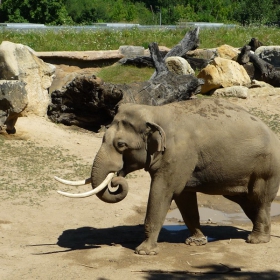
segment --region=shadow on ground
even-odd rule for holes
[[[195,274],[182,271],[176,271],[168,273],[160,272],[147,272],[146,271],[147,275],[143,276],[143,279],[150,280],[190,280],[200,279],[207,280],[236,280],[234,279],[243,280],[275,280],[280,279],[280,272],[274,270],[270,270],[263,272],[241,272],[243,271],[233,272],[221,271],[221,268],[214,265],[206,267],[208,268],[203,267],[203,270],[207,269],[210,272],[206,273],[193,275]],[[199,267],[196,267],[197,271],[199,271]]]
[[[65,230],[58,238],[57,245],[64,248],[68,248],[70,250],[98,248],[102,245],[112,245],[119,244],[123,247],[133,250],[137,246],[144,240],[144,225],[132,225],[130,226],[121,226],[101,229],[90,227],[85,227]],[[246,239],[249,232],[233,226],[204,225],[202,229],[205,235],[210,236],[215,240],[236,239]],[[172,226],[170,231],[166,226],[161,231],[159,237],[158,242],[177,243],[184,243],[185,240],[189,233],[187,229],[179,230],[174,230]]]
[[[62,253],[77,250],[85,250],[99,248],[103,245],[112,246],[118,244],[125,248],[132,250],[142,242],[144,238],[144,225],[132,225],[128,226],[120,226],[116,227],[99,229],[91,227],[83,227],[75,229],[69,229],[62,232],[58,239],[57,245],[63,249],[49,252],[39,254],[47,254]],[[256,279],[261,280],[273,280],[280,279],[280,272],[274,270],[270,270],[263,272],[243,272],[240,268],[230,267],[223,265],[209,264],[202,267],[198,266],[192,267],[192,271],[184,270],[143,270],[138,272],[145,280],[175,280],[186,279],[225,280],[237,279],[246,280]],[[246,239],[249,232],[233,226],[228,226],[206,225],[201,227],[205,235],[215,238],[213,242],[220,240],[237,239]],[[176,243],[183,243],[188,233],[187,229],[176,231],[163,228],[160,233],[159,238],[159,242]],[[99,278],[98,280],[108,280]]]

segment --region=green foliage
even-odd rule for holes
[[[41,1],[33,0],[3,0],[0,10],[1,21],[6,22],[19,22],[42,23],[56,25],[67,24],[71,22],[71,19],[68,15],[68,13],[62,1],[63,0],[39,0]]]
[[[98,22],[124,22],[139,23],[143,25],[158,24],[166,25],[189,21],[234,23],[237,22],[243,25],[256,24],[264,24],[277,21],[280,16],[280,9],[277,1],[273,0],[256,0],[253,5],[251,0],[203,0],[199,1],[191,0],[179,0],[172,2],[169,0],[56,0],[2,0],[2,4],[0,7],[0,17],[2,22],[22,22],[41,23],[57,25],[64,24],[73,24],[88,25]]]
[[[174,12],[175,16],[177,22],[181,21],[188,22],[193,22],[198,21],[198,15],[195,13],[194,8],[194,7],[189,4],[185,5],[187,6],[180,5],[176,5],[174,8]]]
[[[243,25],[256,24],[260,25],[268,23],[277,21],[277,13],[279,10],[279,6],[274,4],[274,0],[268,0],[264,1],[260,0],[255,0],[253,5],[252,6],[252,1],[248,0],[241,0],[236,3],[235,8],[233,14],[233,16],[235,20]]]

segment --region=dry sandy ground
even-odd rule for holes
[[[12,280],[21,279],[95,279],[101,280],[166,279],[280,279],[280,220],[278,216],[272,218],[272,241],[266,244],[252,245],[245,242],[246,237],[251,228],[251,223],[247,221],[238,222],[234,220],[229,223],[203,224],[203,229],[206,235],[215,239],[204,247],[187,246],[183,243],[187,230],[175,231],[163,229],[159,238],[160,254],[155,256],[141,256],[134,254],[134,248],[143,240],[143,223],[149,188],[149,175],[143,171],[138,171],[129,176],[130,192],[125,200],[117,204],[106,204],[93,197],[82,199],[70,199],[58,195],[54,189],[74,191],[75,187],[66,187],[53,180],[53,175],[63,176],[64,167],[62,162],[60,169],[49,164],[34,181],[40,189],[42,177],[47,176],[51,189],[40,196],[36,195],[36,204],[27,199],[35,193],[32,189],[25,195],[4,196],[1,200],[0,223],[0,279]],[[43,118],[29,116],[20,118],[16,126],[18,133],[14,136],[1,135],[6,139],[4,145],[25,141],[34,142],[40,148],[63,149],[63,155],[75,156],[83,163],[90,166],[101,143],[101,135],[54,124]],[[264,97],[245,100],[231,99],[232,102],[238,103],[247,108],[259,108],[272,114],[279,114],[280,97]],[[199,204],[224,211],[239,211],[237,207],[223,198],[199,195]],[[1,166],[0,184],[10,179]],[[25,157],[27,152],[23,149],[18,156]],[[76,163],[64,162],[68,167]],[[85,186],[80,188],[85,190],[90,188]],[[20,181],[25,178],[16,178]],[[32,170],[32,165],[27,172]]]

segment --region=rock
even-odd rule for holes
[[[94,75],[101,69],[99,68],[80,68],[76,66],[72,66],[60,64],[61,65],[56,65],[55,76],[51,86],[50,85],[49,91],[50,95],[53,91],[57,90],[61,90],[63,86],[64,87],[69,83],[75,79],[75,77],[82,75],[86,75],[86,76],[90,75]]]
[[[244,86],[233,86],[231,87],[216,89],[212,95],[218,97],[235,97],[245,99],[248,97],[248,88]]]
[[[48,105],[50,101],[50,98],[48,94],[48,88],[51,86],[55,69],[53,65],[45,63],[35,55],[25,46],[21,44],[15,44],[7,41],[3,41],[0,46],[0,61],[2,62],[0,70],[0,78],[6,80],[18,80],[24,82],[28,100],[28,105],[24,113],[27,114],[32,113],[39,116],[43,116],[46,115]]]
[[[217,55],[222,58],[228,59],[232,59],[236,60],[237,57],[240,52],[237,48],[231,47],[233,46],[227,45],[226,44],[217,48]]]
[[[179,75],[185,75],[190,74],[194,75],[195,73],[188,62],[188,61],[181,57],[177,56],[173,56],[166,58],[165,63],[169,71],[173,72]]]
[[[119,52],[125,57],[131,58],[134,57],[140,56],[144,56],[144,51],[145,51],[144,47],[138,46],[120,46],[119,48]]]
[[[25,83],[18,81],[12,81],[2,80],[0,83],[0,129],[1,131],[4,127],[8,133],[14,133],[16,132],[15,128],[15,124],[18,118],[22,112],[26,107],[28,103],[27,93],[25,89]]]
[[[248,86],[251,84],[250,78],[245,70],[243,66],[232,60],[224,59],[219,57],[215,57],[213,61],[200,72],[197,77],[202,79],[206,82],[202,85],[201,89],[201,93],[204,94],[214,89],[217,89],[221,87],[229,87],[237,85]]]
[[[52,59],[55,60],[77,60],[90,61],[103,60],[107,60],[120,59],[124,57],[120,52],[119,50],[110,50],[106,51],[70,51],[72,52],[66,51],[46,52],[35,52],[36,56],[44,60]]]
[[[271,64],[275,67],[280,67],[280,46],[261,46],[256,49],[255,54],[256,55],[263,60]]]
[[[274,88],[273,86],[265,82],[256,80],[252,80],[251,87],[249,88],[261,88],[265,87]]]
[[[217,56],[217,49],[215,48],[211,48],[213,49],[198,49],[192,50],[187,52],[187,56],[195,58],[198,58],[208,60],[212,59]]]

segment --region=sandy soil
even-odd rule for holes
[[[155,256],[141,256],[134,254],[134,249],[143,240],[143,225],[150,181],[148,174],[143,171],[138,171],[129,176],[130,192],[125,200],[117,204],[106,204],[93,197],[82,199],[73,199],[62,197],[56,193],[56,189],[74,191],[76,187],[65,187],[53,179],[53,175],[63,176],[76,163],[66,160],[57,165],[55,160],[60,160],[62,156],[69,156],[89,167],[101,143],[102,134],[96,134],[72,127],[57,125],[44,118],[30,116],[19,119],[16,126],[17,134],[13,136],[0,135],[4,140],[4,149],[8,151],[4,158],[11,157],[8,161],[12,168],[14,159],[27,156],[26,143],[34,144],[38,151],[63,151],[54,156],[53,164],[48,163],[46,156],[46,167],[38,172],[38,176],[32,179],[32,186],[42,187],[42,177],[50,189],[38,195],[34,187],[27,188],[26,192],[16,192],[12,195],[7,195],[4,184],[8,185],[11,180],[16,184],[25,180],[25,174],[31,173],[34,166],[30,165],[24,174],[16,170],[10,176],[3,165],[0,172],[1,198],[0,227],[0,279],[12,280],[19,279],[94,279],[104,280],[151,279],[280,279],[280,221],[279,216],[272,217],[272,241],[266,244],[252,245],[245,242],[246,237],[251,228],[251,224],[248,220],[238,221],[233,219],[229,222],[203,223],[203,229],[206,235],[214,239],[205,246],[197,247],[184,245],[184,239],[188,231],[170,231],[167,227],[162,230],[159,239],[160,254]],[[271,114],[280,114],[280,97],[264,97],[245,100],[231,99],[232,102],[238,103],[247,108],[257,108]],[[199,205],[230,213],[240,212],[239,208],[222,197],[199,195]],[[16,155],[10,155],[10,149],[21,145],[25,147]],[[209,218],[206,211],[206,220],[213,221],[209,211]],[[79,187],[85,190],[90,187]],[[33,195],[37,202],[32,201]],[[2,152],[1,159],[6,152]]]

